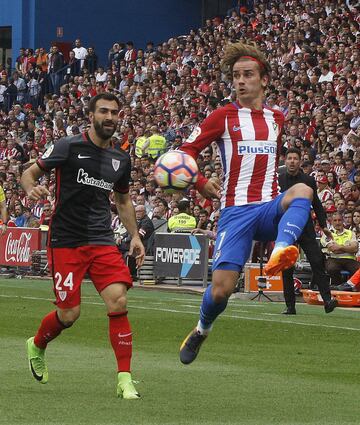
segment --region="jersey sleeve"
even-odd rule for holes
[[[115,183],[113,190],[120,193],[125,194],[129,192],[129,184],[131,167],[130,163],[130,159],[128,159],[128,160],[124,166],[125,168],[124,173],[123,173],[121,178]]]
[[[49,171],[54,168],[58,168],[66,162],[69,156],[70,150],[70,143],[66,138],[62,138],[53,145],[46,150],[42,157],[37,160],[37,164],[41,169],[45,171]]]
[[[216,110],[207,117],[200,126],[196,127],[193,131],[188,138],[179,149],[190,155],[196,160],[199,154],[199,153],[214,141],[218,140],[221,137],[225,130],[225,112],[223,108]]]
[[[226,113],[223,107],[216,110],[207,117],[200,126],[196,127],[185,142],[179,149],[190,155],[195,159],[197,159],[200,152],[213,142],[219,139],[223,134],[225,130],[225,125]],[[198,179],[195,186],[197,190],[201,190],[208,180],[203,175],[199,173]]]

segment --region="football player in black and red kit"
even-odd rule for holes
[[[128,192],[130,173],[130,157],[126,152],[113,149],[109,143],[117,125],[120,103],[116,96],[109,93],[102,93],[91,99],[89,106],[89,115],[91,126],[88,132],[59,140],[33,165],[23,173],[21,183],[29,197],[35,201],[50,195],[46,187],[36,184],[39,177],[54,168],[56,172],[56,200],[54,212],[51,220],[48,241],[48,257],[53,277],[57,309],[44,317],[35,336],[27,341],[29,365],[35,379],[44,384],[49,379],[45,359],[45,351],[47,344],[77,320],[80,314],[80,285],[87,272],[106,305],[109,319],[109,335],[118,365],[118,378],[117,395],[126,399],[138,399],[139,395],[132,382],[130,371],[132,348],[132,334],[127,316],[127,291],[132,285],[130,273],[115,245],[111,225],[109,193],[113,190],[116,206],[121,220],[131,236],[130,254],[135,256],[138,268],[142,265],[144,258],[144,248],[138,233],[134,208]]]

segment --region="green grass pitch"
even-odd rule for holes
[[[298,305],[298,315],[289,317],[279,314],[283,308],[282,304],[233,300],[216,324],[211,335],[204,345],[197,360],[191,365],[183,366],[178,359],[178,351],[181,341],[197,322],[201,296],[135,288],[129,292],[129,314],[134,334],[133,377],[142,396],[142,400],[126,401],[116,398],[116,381],[115,362],[107,334],[107,319],[102,301],[90,283],[83,285],[82,315],[77,323],[49,345],[47,352],[49,383],[42,385],[33,380],[28,369],[25,351],[25,340],[33,335],[42,317],[53,308],[51,283],[47,281],[3,279],[0,283],[0,424],[47,425],[138,425],[219,425],[223,424],[256,425],[335,425],[360,424],[360,414],[358,398],[360,378],[359,367],[360,312],[340,309],[329,315],[325,314],[322,307]]]

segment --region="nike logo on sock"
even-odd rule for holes
[[[296,228],[300,231],[301,231],[301,228],[294,224],[292,224],[288,222],[287,223],[286,222],[287,226],[291,227],[295,227]]]
[[[129,333],[125,334],[122,334],[120,333],[119,332],[118,337],[121,338],[127,337],[132,335],[132,332]]]

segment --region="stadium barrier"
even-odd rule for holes
[[[154,256],[146,256],[143,266],[137,270],[137,279],[140,285],[158,284],[184,286],[199,286],[206,287],[211,280],[212,274],[212,259],[208,259],[209,245],[209,240],[205,235],[177,234],[161,233],[155,235]],[[29,274],[35,276],[44,276],[49,275],[46,250],[46,240],[47,232],[32,228],[22,228],[10,227],[3,236],[0,236],[0,266],[5,266],[7,271],[17,274]],[[259,272],[259,263],[246,263],[243,274],[239,277],[239,285],[244,287],[244,292],[253,292],[258,290],[257,279]],[[305,258],[302,258],[295,268],[295,275],[303,281],[309,281],[311,277],[311,270]],[[264,291],[282,292],[282,276],[278,275],[268,280]]]

